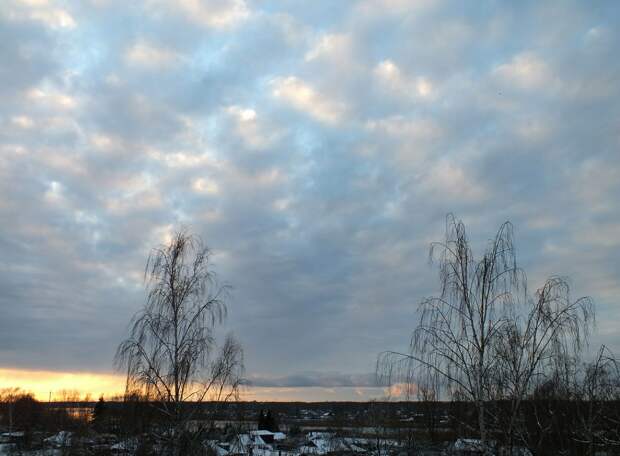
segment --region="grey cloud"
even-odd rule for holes
[[[375,374],[349,374],[308,372],[280,377],[252,376],[248,379],[248,385],[255,387],[323,387],[327,388],[344,387],[378,387]]]
[[[54,58],[54,52],[49,46],[51,35],[43,26],[27,22],[8,22],[4,20],[4,24],[0,31],[0,39],[3,44],[0,50],[4,67],[0,71],[1,94],[5,100],[10,99],[16,92],[29,88],[40,81],[46,76],[51,74],[58,68],[58,64]],[[0,20],[4,19],[0,15]]]
[[[219,278],[233,285],[228,324],[244,344],[250,377],[263,386],[372,386],[370,378],[328,372],[371,372],[378,351],[405,348],[416,318],[416,303],[436,291],[436,271],[427,264],[428,243],[442,237],[445,213],[454,212],[466,221],[473,243],[480,248],[504,219],[515,223],[518,256],[534,287],[551,273],[572,276],[575,295],[592,294],[603,321],[617,321],[617,227],[620,221],[616,122],[618,115],[618,6],[603,1],[597,9],[566,3],[553,9],[539,3],[465,7],[439,3],[427,9],[395,13],[387,8],[370,11],[366,2],[261,2],[236,27],[208,28],[179,13],[161,14],[145,5],[126,6],[118,2],[96,10],[81,3],[67,6],[77,26],[61,31],[36,22],[0,16],[3,60],[0,117],[0,310],[0,365],[101,371],[111,369],[111,357],[129,319],[144,301],[140,274],[149,249],[160,243],[166,229],[187,224],[211,245]],[[316,99],[341,102],[346,108],[332,125],[303,110],[303,100],[273,96],[273,80],[294,76],[314,90]],[[175,55],[168,67],[128,62],[127,51],[138,42]],[[344,36],[343,48],[310,60],[307,55],[327,35]],[[375,68],[388,59],[399,69],[403,87],[380,83]],[[618,336],[606,325],[595,339],[620,348]],[[434,90],[428,98],[409,93],[422,76]],[[40,90],[43,96],[27,98],[30,90]]]

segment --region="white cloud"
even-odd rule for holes
[[[613,35],[607,27],[599,25],[591,28],[586,32],[585,37],[585,41],[587,45],[592,46],[604,46],[608,45],[611,41]]]
[[[67,12],[61,9],[52,9],[50,10],[45,10],[35,11],[31,14],[31,18],[42,22],[52,28],[74,28],[76,25],[75,21],[71,15]]]
[[[424,99],[433,97],[435,91],[432,82],[428,79],[420,76],[416,77],[407,77],[394,62],[388,59],[381,62],[374,68],[374,75],[385,88],[393,92],[398,96],[412,97]]]
[[[340,58],[340,60],[350,52],[351,38],[349,34],[323,34],[317,41],[311,49],[306,52],[305,57],[305,61],[311,61],[327,57],[336,58]]]
[[[435,7],[440,4],[440,0],[363,0],[358,4],[358,9],[362,14],[374,18],[389,15],[408,15],[421,13]]]
[[[6,17],[13,20],[29,20],[39,22],[52,29],[72,29],[76,27],[76,22],[72,15],[64,9],[54,6],[51,2],[43,0],[18,0],[4,5]]]
[[[79,155],[73,153],[69,153],[67,150],[51,148],[46,148],[42,149],[38,149],[37,152],[45,152],[40,154],[40,160],[42,165],[49,169],[51,169],[64,174],[78,176],[86,176],[88,171]]]
[[[128,48],[125,54],[125,58],[128,63],[141,66],[162,69],[170,66],[179,61],[180,56],[171,50],[155,46],[146,42],[140,41]]]
[[[541,58],[534,53],[528,52],[524,52],[513,57],[510,62],[502,64],[494,68],[493,75],[498,78],[502,82],[520,89],[528,90],[533,89],[550,88],[554,81],[553,74],[549,65]]]
[[[45,7],[49,5],[49,0],[18,0],[17,3],[25,6],[32,7]]]
[[[453,201],[470,202],[480,201],[486,197],[486,192],[482,184],[472,179],[463,168],[447,160],[442,160],[432,167],[430,171],[421,182],[421,188],[433,195],[434,199],[448,199]]]
[[[201,178],[196,178],[192,183],[192,188],[196,193],[205,194],[219,194],[219,187],[215,181],[209,179]]]
[[[280,131],[268,125],[263,120],[259,119],[255,110],[249,108],[245,108],[235,105],[231,105],[225,110],[229,117],[233,120],[235,133],[240,137],[248,148],[259,150],[264,149],[274,144],[280,136]]]
[[[183,14],[191,21],[206,27],[219,29],[224,28],[229,28],[247,19],[250,15],[250,10],[244,0],[178,0],[174,2],[165,2],[161,0],[151,0],[148,5],[150,10],[155,6],[163,6],[165,10],[169,10],[171,6]]]
[[[136,211],[157,209],[162,207],[164,203],[160,190],[154,177],[146,172],[140,174],[131,176],[116,182],[115,189],[121,190],[105,200],[105,207],[112,213],[118,215],[123,215],[132,213]]]
[[[19,342],[7,362],[100,368],[109,360],[121,330],[141,295],[115,292],[117,276],[140,283],[139,271],[150,248],[167,240],[180,222],[203,236],[216,251],[231,252],[223,267],[216,264],[223,280],[237,285],[229,323],[248,350],[249,373],[261,362],[268,372],[282,372],[300,360],[311,369],[344,363],[351,371],[367,369],[367,353],[408,343],[393,334],[406,335],[404,303],[382,313],[373,302],[407,302],[403,297],[432,294],[431,270],[424,263],[427,243],[441,236],[443,211],[452,211],[466,220],[475,237],[489,235],[505,217],[514,221],[523,258],[552,273],[566,273],[588,284],[581,289],[609,308],[618,290],[611,272],[619,269],[613,252],[618,246],[618,134],[616,126],[618,65],[612,57],[619,44],[602,13],[575,4],[554,9],[559,21],[537,21],[538,8],[524,7],[518,20],[500,4],[455,15],[453,9],[428,13],[438,1],[374,0],[303,7],[286,2],[147,0],[147,7],[94,0],[85,3],[0,0],[6,51],[0,133],[0,199],[2,237],[16,241],[7,245],[2,280],[19,312],[5,320],[0,332]],[[61,299],[72,294],[55,283],[87,289],[88,311],[96,325],[63,318],[44,326],[31,319],[39,307],[62,302],[61,313],[81,302]],[[62,328],[77,326],[101,328],[84,336],[81,351],[62,344]],[[380,343],[363,336],[352,347],[345,336],[354,330],[364,335],[369,327],[390,329]],[[83,265],[100,263],[112,273],[67,266],[67,250]],[[307,309],[315,309],[317,331],[303,333]],[[547,236],[571,248],[566,252],[542,249]],[[270,342],[277,350],[266,362],[254,348]],[[24,269],[34,263],[42,274],[20,276],[10,264]],[[38,340],[32,342],[16,330],[30,324]],[[307,388],[300,388],[298,397],[308,400]],[[266,325],[261,332],[253,327],[258,319]],[[20,250],[31,245],[36,258]],[[566,24],[561,13],[570,11],[571,22]],[[603,310],[603,319],[619,319]]]
[[[217,164],[208,153],[198,153],[191,151],[164,151],[154,148],[150,148],[147,153],[150,158],[163,163],[170,168],[193,168],[207,165],[216,166]]]
[[[431,119],[409,119],[401,115],[397,115],[377,120],[371,120],[366,123],[366,128],[372,131],[385,133],[391,136],[399,137],[403,140],[427,140],[436,139],[440,137],[442,133],[441,128]]]
[[[98,133],[92,135],[89,139],[92,146],[98,150],[107,151],[117,149],[122,145],[119,140],[108,135]]]
[[[64,204],[63,188],[62,184],[57,181],[51,181],[48,185],[48,187],[44,195],[46,201],[52,204]]]
[[[272,81],[272,92],[273,96],[286,102],[298,110],[306,113],[324,123],[334,125],[340,122],[343,118],[347,110],[346,106],[343,102],[331,99],[326,95],[320,93],[308,84],[294,76],[290,76],[285,78],[277,78]]]
[[[290,207],[292,200],[291,198],[279,198],[274,201],[272,205],[275,210],[280,211],[284,211],[288,209]]]
[[[11,123],[16,126],[24,129],[28,129],[33,127],[34,126],[34,122],[30,117],[21,115],[19,116],[13,116],[11,119]]]
[[[53,109],[72,109],[78,106],[77,100],[71,96],[59,91],[51,89],[33,88],[26,93],[27,98],[32,101],[44,105]]]
[[[154,245],[168,245],[172,240],[174,236],[175,228],[172,224],[165,224],[156,227],[151,230],[149,243],[145,245],[149,248]]]

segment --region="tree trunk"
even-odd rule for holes
[[[484,417],[485,413],[485,406],[484,401],[479,399],[478,402],[478,422],[480,435],[480,439],[482,443],[482,445],[486,447],[487,442],[486,429],[486,425]]]

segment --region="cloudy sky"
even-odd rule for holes
[[[254,383],[246,398],[364,399],[382,394],[371,379],[377,352],[405,348],[416,321],[416,303],[437,291],[437,273],[427,261],[429,242],[442,239],[446,213],[453,212],[465,222],[478,252],[505,219],[514,222],[518,258],[534,289],[550,274],[570,276],[574,295],[591,295],[597,304],[598,326],[592,343],[606,343],[620,352],[620,181],[620,5],[617,1],[532,2],[412,0],[298,1],[261,0],[89,1],[3,0],[0,15],[0,387],[17,383],[40,392],[75,385],[94,390],[116,388],[112,357],[130,319],[144,302],[143,269],[148,253],[180,226],[187,226],[212,248],[214,266],[221,280],[233,286],[226,327],[244,343],[247,374]]]

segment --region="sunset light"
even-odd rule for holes
[[[77,395],[80,400],[89,396],[91,400],[95,400],[102,396],[109,398],[116,396],[122,396],[125,387],[123,376],[117,375],[76,372],[61,372],[11,369],[1,368],[0,373],[0,389],[18,387],[25,392],[31,392],[39,401],[61,401],[69,395],[73,397]]]
[[[620,445],[620,1],[305,0],[0,0],[0,456],[139,456],[505,456],[614,456]]]

